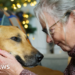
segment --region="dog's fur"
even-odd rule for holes
[[[35,49],[32,45],[27,42],[26,38],[26,34],[24,33],[18,28],[14,26],[0,26],[0,49],[5,50],[15,56],[18,61],[24,66],[33,66],[37,65],[38,61],[37,63],[36,56],[38,52],[39,54],[38,50]],[[43,56],[42,57],[43,59]]]

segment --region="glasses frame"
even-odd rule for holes
[[[54,26],[64,18],[67,16],[69,17],[69,15],[70,15],[72,11],[70,10],[68,10],[60,19],[51,26],[50,25],[49,30],[50,36],[51,34],[50,30],[51,31],[50,29]],[[66,40],[66,31],[64,27],[65,38],[65,42],[67,45]],[[51,37],[52,37],[53,36],[51,36]],[[53,42],[54,42],[54,41],[53,40]]]
[[[51,29],[51,27],[52,27],[62,20],[64,18],[66,17],[64,16],[70,15],[71,12],[73,12],[68,10],[58,21],[48,28]],[[68,13],[68,12],[69,12],[70,13]]]

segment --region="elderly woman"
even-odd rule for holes
[[[35,13],[41,24],[44,32],[47,34],[47,39],[46,39],[48,43],[53,42],[62,48],[62,50],[68,52],[69,56],[73,57],[72,58],[70,63],[64,72],[64,75],[75,75],[75,0],[40,0],[40,1],[37,5],[35,9]],[[17,62],[13,56],[4,51],[0,51],[0,55],[3,55],[1,56],[0,57],[0,64],[8,64],[10,65],[10,69],[8,70],[9,69],[4,70],[9,73],[11,75],[35,75],[35,74],[27,70],[24,70],[21,65]],[[11,64],[12,63],[14,64]]]
[[[75,0],[40,0],[40,2],[39,2],[34,10],[37,18],[38,18],[41,24],[43,31],[44,32],[47,34],[47,39],[45,40],[49,43],[53,42],[62,48],[62,50],[68,52],[69,56],[73,57],[72,58],[70,63],[66,69],[64,73],[64,75],[75,75]]]

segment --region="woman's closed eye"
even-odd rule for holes
[[[46,33],[47,35],[48,33],[46,28],[45,27],[42,31]]]

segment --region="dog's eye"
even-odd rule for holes
[[[11,37],[11,39],[17,42],[21,42],[21,38],[17,37]]]

